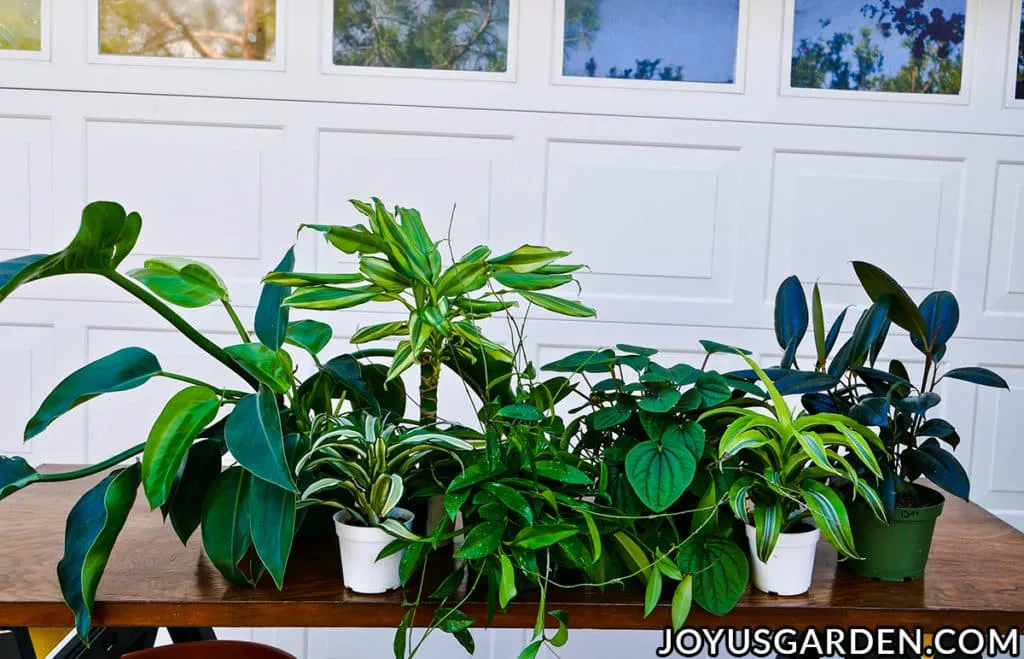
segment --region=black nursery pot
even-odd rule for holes
[[[840,563],[846,568],[858,575],[894,582],[919,579],[924,575],[937,519],[941,514],[945,500],[943,495],[933,489],[917,484],[911,484],[918,506],[910,507],[897,506],[887,526],[878,520],[867,505],[859,499],[848,507],[852,533],[856,549],[862,560],[850,559]]]

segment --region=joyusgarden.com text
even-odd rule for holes
[[[774,657],[782,655],[816,654],[823,657],[834,656],[852,657],[857,655],[937,657],[970,655],[987,657],[1006,656],[1020,657],[1021,635],[1016,629],[944,628],[930,634],[921,629],[891,628],[842,628],[834,627],[802,629],[788,628],[682,629],[676,632],[670,629],[663,630],[662,645],[654,651],[657,657],[734,656]]]

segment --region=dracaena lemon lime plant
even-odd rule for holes
[[[744,357],[770,395],[771,404],[765,412],[753,407],[723,407],[706,412],[700,420],[723,415],[734,418],[723,433],[718,446],[718,458],[721,469],[738,469],[741,474],[733,483],[728,494],[730,507],[739,519],[755,526],[757,555],[764,562],[771,556],[780,535],[809,520],[813,521],[832,545],[846,557],[859,558],[855,548],[845,503],[829,481],[835,477],[851,482],[856,496],[863,497],[879,519],[885,520],[884,507],[878,493],[869,480],[859,475],[844,454],[853,454],[867,467],[876,483],[882,472],[872,450],[885,450],[877,435],[868,428],[841,415],[829,413],[808,414],[794,413],[769,376],[752,359]]]
[[[390,381],[415,365],[419,366],[420,421],[424,424],[436,422],[438,384],[442,365],[452,368],[488,403],[495,398],[508,402],[513,397],[508,384],[514,356],[510,350],[483,335],[475,322],[518,306],[518,298],[557,314],[573,317],[592,317],[595,312],[577,301],[543,292],[576,282],[572,274],[584,266],[560,263],[571,253],[528,244],[496,257],[487,246],[476,246],[459,258],[449,255],[447,266],[440,242],[429,236],[418,210],[401,207],[389,208],[377,197],[368,202],[351,201],[356,210],[367,218],[367,223],[349,226],[303,225],[322,234],[330,245],[357,259],[357,272],[324,275],[274,271],[264,280],[268,283],[295,287],[295,291],[283,300],[286,307],[326,311],[355,308],[375,301],[402,305],[407,318],[360,328],[350,340],[359,346],[386,339],[399,340],[396,349],[371,352],[392,358],[387,377]]]
[[[140,268],[122,273],[120,267],[135,245],[142,228],[142,218],[113,202],[94,202],[84,208],[78,233],[63,250],[0,262],[0,302],[30,282],[64,275],[93,275],[105,279],[148,306],[206,354],[233,372],[246,390],[230,388],[167,370],[153,353],[141,347],[128,347],[89,363],[62,380],[27,423],[24,435],[26,442],[44,432],[64,414],[98,396],[134,389],[157,377],[182,382],[183,388],[171,397],[157,417],[146,440],[86,468],[59,473],[39,473],[20,457],[0,457],[0,499],[34,483],[72,480],[98,474],[140,455],[142,460],[111,472],[76,502],[67,519],[64,554],[57,569],[64,598],[75,614],[78,633],[87,638],[95,595],[112,548],[141,487],[150,506],[160,508],[184,543],[200,527],[205,551],[218,570],[233,583],[254,583],[267,572],[280,587],[296,529],[303,521],[296,499],[312,474],[295,475],[294,468],[308,443],[315,415],[347,407],[402,416],[406,396],[401,382],[385,383],[388,371],[380,365],[365,365],[346,355],[322,361],[319,355],[331,340],[331,327],[312,320],[289,321],[289,308],[282,305],[289,288],[269,285],[262,288],[251,335],[236,312],[223,281],[208,265],[186,259],[149,259]],[[174,307],[197,308],[215,304],[222,306],[238,333],[237,344],[221,347],[189,323]],[[319,368],[310,379],[299,381],[285,344],[310,352]],[[293,251],[289,249],[276,270],[283,273],[293,268]],[[222,457],[229,453],[235,463],[222,472]]]
[[[382,527],[397,537],[416,539],[403,525],[388,516],[405,497],[407,479],[423,460],[432,454],[440,454],[462,466],[462,454],[468,455],[478,447],[474,443],[434,428],[422,427],[407,428],[370,413],[361,415],[336,416],[328,413],[314,418],[309,447],[299,458],[294,468],[297,480],[311,480],[299,497],[299,508],[320,504],[348,511],[361,525]]]

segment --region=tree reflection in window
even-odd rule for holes
[[[335,0],[333,23],[333,60],[336,65],[449,70],[502,72],[507,70],[509,27],[509,0]]]
[[[0,50],[10,50],[37,51],[41,50],[41,0],[0,0]]]
[[[607,78],[732,83],[735,77],[739,6],[739,0],[566,0],[563,43],[563,75]]]
[[[1022,0],[1022,9],[1020,21],[1018,48],[1016,96],[1017,99],[1024,99],[1024,0]]]
[[[274,60],[276,13],[276,0],[99,0],[99,52],[107,54],[155,56],[159,57],[264,60]]]
[[[965,28],[966,0],[796,0],[791,77],[792,87],[936,94],[959,94],[961,87]]]

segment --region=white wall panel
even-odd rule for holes
[[[44,119],[31,119],[0,116],[0,198],[4,203],[3,217],[0,221],[0,258],[8,258],[35,250],[49,249],[52,238],[51,190],[52,181],[51,170],[51,123]]]
[[[997,170],[991,244],[988,261],[988,285],[986,293],[986,312],[1018,316],[1024,315],[1024,163],[999,163]]]

